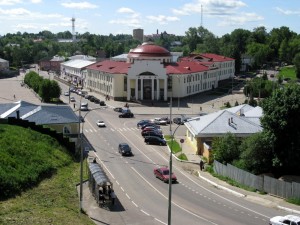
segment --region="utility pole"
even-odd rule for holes
[[[171,205],[172,199],[171,201],[172,195],[172,175],[171,177],[172,171],[172,151],[173,141],[174,137],[173,136],[171,122],[170,123],[170,129],[171,143],[171,147],[169,157],[169,188],[168,205],[168,225],[171,225]],[[172,121],[172,102],[173,88],[172,90],[172,94],[170,100],[170,121]]]

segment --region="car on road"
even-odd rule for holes
[[[97,98],[94,98],[94,102],[95,104],[99,104],[100,102],[101,101]]]
[[[163,136],[161,132],[154,130],[150,131],[142,131],[141,134],[143,137],[148,136],[154,136],[158,137],[163,138]]]
[[[271,218],[269,222],[269,225],[288,225],[286,224],[291,225],[300,225],[300,218],[299,216],[291,215],[288,215],[284,216],[276,216]]]
[[[134,116],[134,114],[130,112],[124,112],[118,116],[120,117],[118,118],[133,118]]]
[[[149,144],[153,145],[151,144],[158,145],[162,145],[160,146],[165,145],[163,146],[167,145],[166,139],[165,141],[163,138],[162,138],[155,136],[144,136],[144,141],[145,143],[151,145]]]
[[[73,102],[75,102],[75,100],[76,102],[75,97],[70,97],[70,101]]]
[[[64,94],[64,96],[69,96],[70,95],[69,91],[65,91]]]
[[[104,101],[101,101],[99,102],[100,106],[106,106],[106,105]]]
[[[123,109],[120,107],[115,107],[113,110],[116,112],[123,112]]]
[[[176,125],[180,125],[184,124],[181,117],[177,117],[173,118],[173,123],[178,124]]]
[[[80,109],[82,111],[88,111],[89,110],[88,105],[88,103],[84,102],[82,104],[81,102]]]
[[[126,143],[120,143],[118,147],[118,149],[119,153],[123,156],[131,156],[133,155],[131,149],[131,147]]]
[[[153,122],[156,124],[161,125],[167,125],[167,120],[165,120],[162,118],[154,118]]]
[[[169,168],[165,167],[158,167],[160,168],[155,168],[153,172],[154,172],[154,176],[159,179],[166,183],[168,183],[169,182],[170,174]],[[177,182],[177,178],[175,174],[172,171],[171,177],[172,183],[176,183]]]
[[[104,121],[102,120],[97,120],[96,124],[97,124],[98,127],[106,127],[106,125]]]

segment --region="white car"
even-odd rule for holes
[[[167,121],[161,118],[154,118],[153,122],[156,124],[161,125],[167,125]]]
[[[101,120],[98,120],[97,122],[97,126],[100,127],[106,127],[105,122]]]
[[[287,215],[285,216],[276,216],[270,219],[269,224],[272,225],[300,225],[300,218],[299,216],[291,215]]]
[[[65,97],[66,96],[69,96],[70,95],[69,91],[68,91],[64,92]]]
[[[75,100],[76,102],[75,97],[70,97],[70,101],[73,102],[75,102]]]

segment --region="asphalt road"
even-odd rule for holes
[[[114,185],[115,191],[118,197],[118,202],[114,216],[110,221],[115,221],[111,224],[167,224],[168,218],[168,185],[157,179],[153,174],[153,169],[158,166],[163,165],[168,165],[169,159],[169,153],[166,146],[156,146],[146,145],[141,137],[140,132],[136,127],[136,123],[141,119],[153,118],[153,115],[138,115],[134,118],[128,119],[118,117],[118,113],[109,108],[100,108],[93,103],[88,103],[91,109],[98,108],[100,109],[90,111],[86,116],[83,131],[86,138],[95,151],[95,155],[106,171]],[[269,218],[279,214],[277,209],[266,207],[256,203],[247,201],[243,198],[237,197],[226,192],[213,187],[208,183],[191,174],[190,172],[185,170],[179,162],[173,160],[173,169],[178,179],[178,183],[172,185],[172,224],[222,224],[241,225],[268,224]],[[121,142],[127,142],[132,148],[134,156],[130,157],[122,157],[118,152],[118,144]],[[107,128],[98,128],[95,122],[99,119],[103,119],[106,122]],[[178,129],[178,134],[184,135],[184,127]],[[68,96],[62,96],[63,101],[68,102]],[[68,89],[65,85],[61,84],[63,92]],[[75,95],[77,105],[80,100],[79,96]],[[163,128],[164,133],[168,133],[168,127]],[[10,93],[5,93],[9,96],[12,95],[11,91]]]

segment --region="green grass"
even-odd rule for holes
[[[282,76],[284,78],[291,78],[293,80],[297,79],[296,78],[295,66],[294,68],[294,66],[290,67],[291,66],[287,67],[283,67],[280,69],[279,76]]]
[[[80,164],[73,161],[71,156],[54,140],[50,137],[24,128],[7,125],[0,125],[0,143],[2,156],[9,155],[13,160],[8,159],[0,163],[0,171],[2,171],[8,167],[12,168],[17,165],[22,166],[25,171],[17,170],[20,175],[25,174],[24,179],[28,175],[30,170],[34,175],[36,169],[39,173],[40,169],[29,166],[35,162],[29,161],[31,156],[40,163],[40,167],[44,168],[44,162],[54,168],[51,174],[41,177],[38,183],[24,189],[20,195],[0,201],[0,224],[85,224],[95,224],[84,214],[79,214],[79,202],[76,188],[76,184],[79,183]],[[48,160],[44,158],[49,150]],[[45,148],[47,151],[40,150]],[[39,164],[33,164],[37,167]],[[86,179],[86,170],[84,173]],[[3,182],[2,176],[0,182]],[[0,172],[0,176],[4,174]]]
[[[169,147],[172,151],[173,154],[178,154],[176,153],[181,152],[181,147],[179,143],[174,139],[172,143],[172,140],[170,135],[165,135],[164,137],[167,142],[167,143]]]
[[[299,205],[300,205],[300,199],[294,198],[290,198],[286,199],[286,201],[292,204]]]

